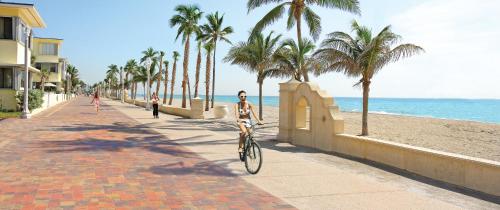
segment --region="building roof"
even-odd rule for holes
[[[29,26],[39,28],[44,28],[47,26],[46,25],[42,18],[36,9],[33,4],[18,3],[8,2],[0,2],[0,14],[1,16],[4,11],[8,15],[16,15],[20,16],[23,21],[27,23]]]
[[[63,41],[64,39],[57,38],[53,38],[39,37],[34,37],[34,39],[43,39],[54,40],[58,40]]]

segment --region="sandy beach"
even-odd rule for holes
[[[369,114],[369,127],[370,137],[416,146],[481,158],[497,161],[500,161],[500,125],[494,124],[476,122],[455,120],[440,119],[424,117],[416,117],[395,115],[377,114]],[[264,106],[264,121],[266,125],[262,127],[261,132],[276,134],[278,133],[278,127],[279,111],[278,107]],[[361,113],[349,112],[341,112],[345,122],[345,133],[349,134],[358,135],[361,133]],[[223,120],[229,123],[234,122],[234,112],[232,104],[220,102],[216,102],[216,105],[228,105],[230,110],[230,114],[228,118]],[[207,114],[207,118],[213,118],[213,114],[211,110]],[[175,104],[181,103],[178,99]]]

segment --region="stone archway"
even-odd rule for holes
[[[280,84],[280,98],[279,133],[278,140],[289,142],[293,144],[312,147],[327,151],[330,151],[332,144],[332,137],[336,134],[343,133],[344,129],[344,124],[343,119],[340,115],[339,108],[334,102],[333,97],[329,96],[325,91],[319,89],[317,84],[306,82],[301,83],[294,80]]]

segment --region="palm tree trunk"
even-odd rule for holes
[[[201,47],[198,47],[198,53],[196,65],[195,82],[195,88],[194,97],[197,98],[198,96],[199,79],[200,74],[201,62]]]
[[[189,75],[188,73],[187,80],[188,92],[189,100],[190,108],[192,104],[191,92],[190,83]]]
[[[213,62],[212,81],[212,87],[211,104],[211,108],[214,108],[214,98],[215,82],[215,74],[216,58],[216,47],[217,39],[214,39],[214,43],[213,56]]]
[[[364,136],[368,136],[368,107],[369,93],[369,89],[370,81],[363,81],[362,86],[363,84],[363,104],[362,123],[362,131],[361,135]]]
[[[210,52],[207,52],[206,65],[205,89],[205,111],[209,111],[209,99],[210,81],[210,74],[211,60]]]
[[[166,104],[167,95],[168,87],[167,89],[168,83],[168,67],[166,64],[165,69],[164,87],[163,104]]]
[[[182,108],[186,108],[186,89],[188,73],[189,52],[189,47],[190,37],[188,34],[185,44],[184,52],[183,71],[182,92]]]
[[[171,87],[170,97],[169,101],[169,105],[172,105],[173,99],[174,86],[175,82],[176,72],[176,60],[174,60],[173,68],[172,72]]]
[[[262,91],[263,85],[263,81],[259,81],[259,119],[262,120],[263,120],[263,96]]]
[[[159,71],[157,81],[156,91],[156,95],[159,96],[160,87],[162,75],[162,71],[163,57],[160,56],[160,60]]]
[[[146,83],[148,82],[143,82],[143,86],[144,88],[143,89],[144,95],[143,99],[144,98],[145,101],[146,99],[146,87],[147,89]]]
[[[297,23],[297,28],[296,26],[297,32],[297,36],[299,48],[302,44],[301,27],[301,19],[300,14],[296,15],[295,14],[295,18]],[[308,74],[306,69],[302,68],[302,64],[300,64],[301,66],[301,73],[303,74],[304,80],[305,82],[309,82],[309,79]]]

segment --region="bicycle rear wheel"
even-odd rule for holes
[[[262,165],[262,153],[260,145],[256,142],[252,141],[252,142],[249,146],[246,151],[245,164],[245,166],[247,170],[250,174],[257,174],[259,171]]]

